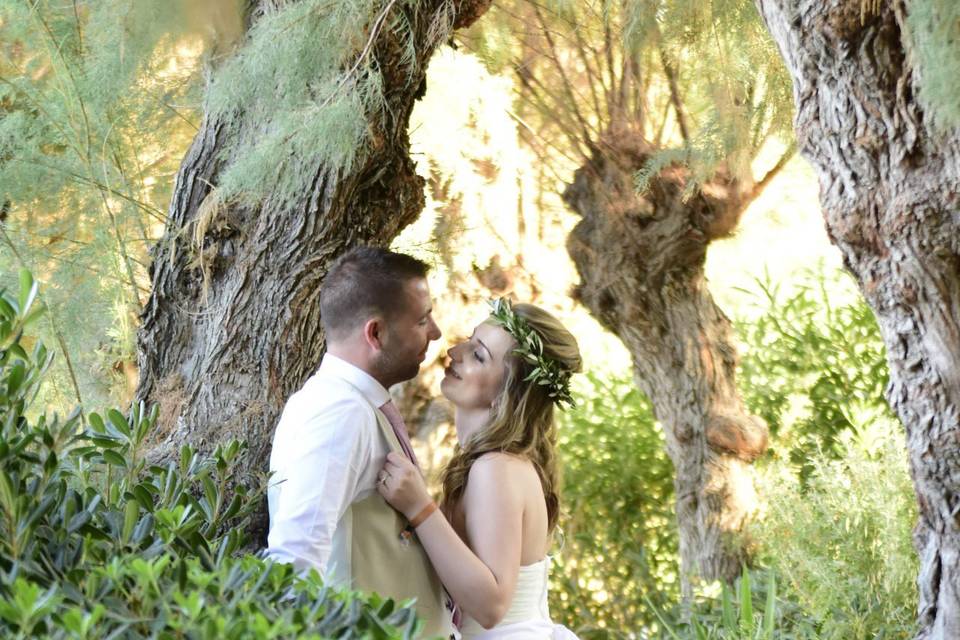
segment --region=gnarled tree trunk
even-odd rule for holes
[[[873,6],[860,0],[756,0],[792,76],[797,110],[795,126],[801,151],[818,171],[823,212],[828,232],[877,317],[887,350],[891,377],[886,397],[906,427],[908,452],[920,513],[913,537],[920,557],[918,638],[960,639],[960,352],[960,131],[938,132],[915,98],[922,79],[911,61],[911,44],[904,25],[911,2],[895,0]]]
[[[174,453],[184,441],[208,448],[233,437],[249,442],[246,475],[266,471],[273,431],[285,401],[318,367],[324,347],[318,304],[319,289],[331,260],[355,244],[387,245],[400,229],[415,219],[423,205],[423,180],[416,174],[409,153],[407,123],[414,103],[424,90],[426,65],[438,43],[430,29],[437,12],[454,10],[456,28],[467,26],[487,9],[491,0],[432,0],[427,2],[394,4],[389,10],[406,12],[418,49],[413,63],[403,59],[408,53],[389,28],[379,31],[370,52],[383,76],[386,109],[369,116],[370,137],[377,142],[362,152],[350,171],[317,165],[313,185],[294,205],[282,208],[267,203],[257,209],[232,207],[219,214],[202,239],[208,278],[190,258],[191,235],[202,203],[219,178],[225,126],[206,117],[179,170],[164,239],[155,247],[151,275],[153,285],[138,338],[140,378],[136,399],[160,403],[159,433],[152,455],[161,459]],[[264,541],[267,521],[264,508],[251,532],[257,541]]]
[[[715,304],[705,284],[704,265],[708,243],[731,232],[757,190],[734,179],[718,176],[687,201],[683,200],[684,170],[669,167],[651,181],[647,194],[636,194],[633,177],[654,151],[638,134],[616,130],[605,137],[588,163],[581,167],[563,195],[566,202],[582,218],[569,237],[568,248],[582,280],[575,293],[594,316],[623,341],[632,355],[637,385],[648,395],[665,432],[669,454],[675,466],[676,502],[684,592],[688,596],[690,575],[730,581],[739,574],[746,555],[740,534],[755,505],[750,462],[766,448],[767,428],[763,420],[747,413],[735,385],[736,354],[729,320]]]

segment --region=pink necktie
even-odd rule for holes
[[[397,437],[406,456],[419,468],[418,462],[410,441],[406,426],[402,417],[392,400],[389,400],[379,408],[384,414],[392,426]]]

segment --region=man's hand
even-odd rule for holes
[[[378,475],[377,490],[392,507],[404,515],[409,521],[424,509],[432,500],[427,491],[423,478],[415,465],[403,455],[397,452],[389,452],[384,466]]]

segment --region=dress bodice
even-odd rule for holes
[[[470,640],[485,634],[489,637],[495,637],[496,630],[521,623],[539,622],[550,623],[550,618],[547,601],[548,577],[550,562],[549,555],[541,561],[520,567],[516,589],[510,606],[502,621],[492,629],[486,630],[470,616],[464,615],[461,630],[462,640]],[[551,622],[550,631],[544,631],[544,635],[534,634],[524,637],[534,637],[553,638]],[[547,625],[538,625],[546,629]]]

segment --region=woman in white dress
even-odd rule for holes
[[[379,491],[389,503],[409,519],[441,579],[462,614],[461,631],[463,639],[576,639],[571,631],[551,621],[547,605],[548,551],[559,514],[556,434],[553,416],[554,406],[570,401],[569,376],[582,367],[577,341],[556,318],[534,305],[520,304],[512,307],[506,299],[495,300],[490,318],[476,327],[472,336],[448,351],[449,362],[440,390],[455,405],[458,446],[443,475],[443,496],[439,510],[432,500],[417,469],[402,455],[391,453],[379,477]]]

